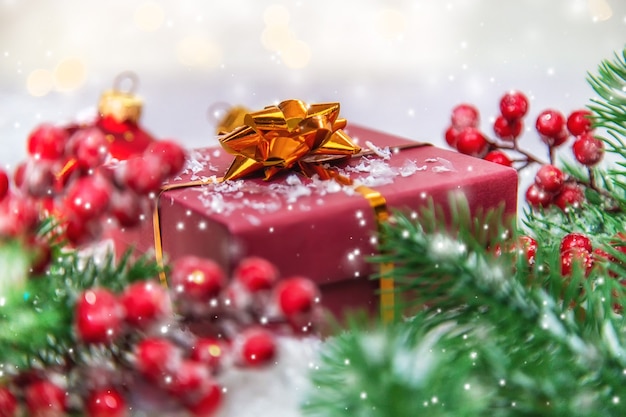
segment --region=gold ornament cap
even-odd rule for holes
[[[143,100],[133,93],[138,81],[136,75],[129,73],[122,73],[115,79],[113,89],[105,90],[101,96],[98,106],[98,110],[101,117],[111,116],[119,123],[129,122],[136,123],[140,120],[143,104]],[[125,92],[120,88],[120,84],[125,80],[129,80],[131,84],[130,88]]]

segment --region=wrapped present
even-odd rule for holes
[[[220,138],[223,146],[192,151],[183,174],[165,187],[159,198],[159,209],[156,217],[157,251],[170,261],[189,254],[212,258],[229,270],[244,257],[257,256],[265,258],[279,267],[282,276],[303,275],[314,279],[320,287],[324,305],[337,314],[355,308],[375,309],[379,302],[379,283],[369,278],[375,270],[367,258],[377,253],[377,226],[392,209],[416,211],[431,199],[446,209],[451,192],[464,194],[472,210],[486,209],[503,204],[506,213],[514,215],[517,202],[517,173],[514,169],[355,125],[344,128],[345,122],[337,118],[338,107],[304,107],[294,110],[283,104],[255,113],[256,118],[247,117],[246,126]],[[119,249],[133,243],[141,252],[154,248],[153,223],[146,220],[144,227],[133,231],[115,233]],[[288,116],[294,112],[305,112],[293,121]]]

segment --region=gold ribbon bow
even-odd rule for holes
[[[235,159],[224,176],[224,180],[232,180],[241,178],[255,172],[263,170],[267,181],[281,170],[293,168],[296,163],[305,174],[310,175],[317,173],[324,177],[325,172],[318,163],[323,161],[348,157],[359,153],[360,149],[342,129],[346,124],[346,120],[338,118],[340,107],[339,103],[323,103],[306,106],[301,100],[291,99],[282,102],[276,106],[269,106],[259,111],[246,114],[244,118],[244,126],[239,127],[219,139],[222,146],[227,152],[235,155]]]

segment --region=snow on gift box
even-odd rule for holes
[[[368,191],[382,198],[384,211],[397,209],[415,212],[431,200],[441,205],[445,211],[451,193],[464,193],[472,212],[502,205],[506,214],[513,215],[516,209],[517,175],[513,169],[358,126],[352,125],[341,131],[346,122],[337,118],[339,107],[337,103],[313,105],[308,108],[297,100],[290,100],[255,113],[246,119],[247,125],[220,139],[224,148],[205,148],[191,151],[182,174],[165,187],[159,198],[160,208],[156,220],[160,234],[157,244],[170,262],[188,254],[210,258],[229,271],[243,258],[257,255],[277,265],[283,276],[303,274],[315,281],[321,289],[324,306],[334,313],[342,314],[349,309],[364,308],[375,310],[378,305],[378,282],[368,279],[375,271],[366,258],[376,254],[377,211]],[[146,219],[142,227],[131,231],[115,230],[111,234],[120,252],[132,244],[141,252],[152,250],[155,244],[152,219]],[[338,160],[319,162],[323,142],[336,133],[340,135],[339,153],[344,152]],[[278,164],[275,152],[283,152],[286,147],[290,153]],[[309,176],[282,167],[296,165]],[[269,180],[264,180],[253,170],[264,171]],[[243,150],[234,160],[229,151],[236,154],[237,149]],[[316,125],[314,133],[306,133],[310,125]],[[291,158],[293,152],[299,153],[302,159]],[[303,150],[302,144],[318,142]],[[371,151],[359,152],[359,144]],[[278,150],[281,139],[288,143]],[[271,123],[271,129],[258,124]],[[320,115],[331,119],[320,122]],[[284,117],[280,123],[275,117]]]

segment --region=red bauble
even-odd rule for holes
[[[27,386],[24,392],[25,403],[31,417],[62,417],[67,409],[67,401],[66,392],[56,385],[48,381],[42,380],[33,383]]]
[[[573,136],[579,136],[585,133],[591,132],[592,128],[591,112],[588,110],[577,110],[570,114],[567,120],[567,128]]]
[[[243,259],[234,272],[234,279],[241,283],[244,288],[253,293],[262,290],[268,290],[273,286],[278,278],[278,270],[273,264],[261,258],[255,257]]]
[[[226,344],[217,339],[209,338],[199,338],[195,343],[191,351],[191,359],[206,364],[211,369],[217,369],[221,364],[222,359],[224,356],[226,348]]]
[[[146,211],[143,204],[140,196],[131,190],[119,190],[115,189],[112,194],[110,202],[110,212],[117,221],[121,227],[130,228],[136,226],[144,219]]]
[[[266,365],[273,361],[277,352],[277,348],[274,335],[265,329],[258,327],[254,327],[246,330],[238,336],[237,344],[240,344],[241,360],[244,365],[251,366],[261,366]]]
[[[177,398],[183,398],[187,401],[196,400],[201,396],[206,393],[212,384],[209,370],[207,366],[203,363],[190,360],[183,360],[175,369],[171,378],[163,385],[167,392]]]
[[[92,392],[85,402],[85,407],[88,417],[124,417],[128,416],[129,408],[123,396],[114,388],[105,388]]]
[[[65,129],[49,124],[42,124],[37,127],[30,134],[27,140],[27,149],[29,155],[38,160],[58,160],[64,155],[65,149],[68,139],[68,135]]]
[[[122,305],[125,311],[125,318],[126,322],[133,326],[144,328],[148,326],[164,315],[169,309],[169,296],[166,290],[159,283],[152,281],[143,281],[141,282],[136,282],[126,287],[120,299]]]
[[[460,130],[459,130],[453,126],[450,126],[445,132],[445,138],[446,142],[450,147],[455,148],[456,148],[458,137]]]
[[[458,136],[456,146],[458,151],[461,153],[476,157],[481,158],[488,152],[489,145],[483,134],[478,129],[471,127],[462,129]]]
[[[171,176],[179,173],[184,166],[186,157],[183,148],[176,142],[169,140],[158,141],[152,142],[145,152],[148,154],[152,154],[160,160],[166,176]]]
[[[153,155],[147,155],[143,157],[137,157],[129,159],[121,170],[122,174],[121,182],[132,190],[141,195],[146,195],[158,192],[166,176],[162,162],[159,158]]]
[[[485,155],[484,159],[488,161],[496,163],[501,165],[510,167],[512,166],[512,162],[510,158],[503,152],[499,150],[493,150],[495,151],[491,151]]]
[[[72,151],[71,157],[75,158],[79,166],[84,169],[88,169],[98,167],[104,163],[109,153],[109,144],[105,137],[104,133],[100,129],[94,128],[86,128],[78,130],[71,136],[69,146]]]
[[[499,138],[503,140],[510,141],[514,141],[521,134],[523,127],[523,122],[520,120],[509,120],[502,116],[498,116],[495,121],[493,127],[495,135]]]
[[[535,184],[531,184],[527,190],[525,194],[526,201],[533,207],[545,207],[549,206],[552,202],[553,198],[552,194],[547,192]]]
[[[214,261],[193,256],[185,256],[177,260],[172,267],[171,280],[171,285],[178,298],[184,299],[185,298],[194,301],[206,302],[216,297],[224,287],[225,283],[225,276],[221,268]]]
[[[575,248],[561,254],[561,275],[565,276],[569,276],[573,272],[574,266],[583,267],[585,270],[585,277],[589,274],[593,266],[593,258],[592,254],[588,251],[584,249],[580,248]]]
[[[573,249],[582,249],[591,252],[592,250],[592,245],[591,241],[588,237],[581,233],[569,233],[562,238],[560,245],[560,253],[563,254]]]
[[[0,201],[1,201],[7,196],[9,189],[9,179],[8,175],[4,170],[0,169]]]
[[[165,377],[172,374],[176,368],[180,365],[181,359],[181,354],[180,350],[168,340],[163,338],[153,337],[142,340],[135,346],[135,366],[140,373],[150,381],[161,383],[165,383]]]
[[[213,417],[222,403],[222,390],[220,386],[215,383],[213,383],[208,390],[208,392],[198,401],[187,407],[188,411],[195,417]]]
[[[451,116],[451,122],[453,127],[460,130],[464,129],[468,127],[477,127],[479,123],[479,113],[477,109],[473,105],[467,104],[460,104],[453,108]]]
[[[512,91],[505,94],[500,101],[500,111],[504,119],[512,121],[520,119],[526,115],[529,107],[529,103],[527,97],[522,93],[518,91]]]
[[[284,280],[279,283],[275,290],[276,299],[280,310],[286,317],[290,317],[304,313],[308,313],[312,310],[315,303],[319,301],[319,292],[317,287],[311,280],[301,277],[296,277]]]
[[[586,133],[579,136],[573,145],[573,152],[576,159],[582,164],[587,166],[591,166],[595,165],[602,160],[604,153],[604,145],[602,141],[596,138],[590,133]]]
[[[106,115],[99,118],[95,125],[102,130],[109,143],[109,152],[113,158],[120,160],[124,160],[141,155],[154,140],[152,136],[132,121],[126,121],[120,122],[112,115]]]
[[[561,113],[555,110],[549,109],[540,113],[536,122],[536,128],[544,141],[551,146],[558,146],[556,142],[562,143],[563,139],[563,133],[565,130],[565,118]],[[566,136],[567,132],[565,132]]]
[[[536,174],[535,178],[535,182],[537,186],[546,191],[550,193],[555,193],[561,190],[563,186],[565,180],[565,176],[563,172],[559,169],[553,165],[548,164],[541,167]]]
[[[17,400],[13,393],[9,389],[5,387],[0,387],[0,417],[17,417]]]
[[[79,298],[76,305],[75,314],[75,321],[78,337],[85,343],[107,343],[113,340],[120,333],[123,316],[123,310],[114,294],[108,290],[103,288],[95,288],[84,291]]]
[[[575,209],[579,207],[585,199],[585,197],[583,189],[575,184],[568,184],[566,183],[563,187],[561,191],[555,196],[553,200],[554,204],[562,210],[565,211],[571,208]]]
[[[108,209],[112,192],[111,184],[103,177],[99,175],[91,175],[79,178],[70,185],[65,198],[65,207],[71,215],[83,220],[94,219],[101,215]]]

